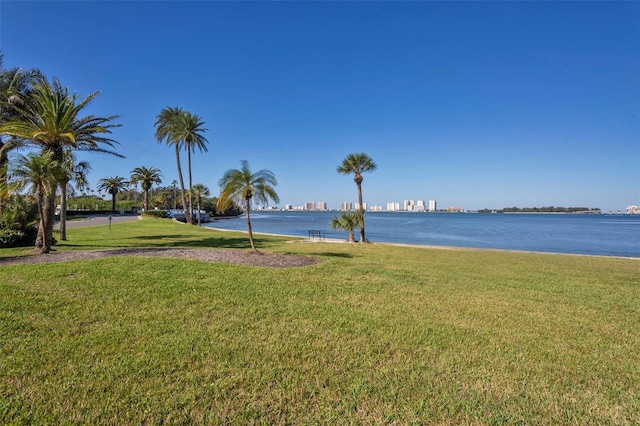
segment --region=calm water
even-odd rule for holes
[[[440,213],[366,212],[367,239],[373,242],[390,242],[416,244],[532,251],[610,256],[640,257],[640,216],[616,216],[573,214],[458,214]],[[308,229],[317,229],[326,233],[327,238],[347,239],[347,232],[329,229],[330,217],[339,216],[340,212],[265,212],[252,214],[253,232],[260,232],[291,235],[306,237]],[[243,218],[213,221],[205,226],[246,231],[246,222]]]

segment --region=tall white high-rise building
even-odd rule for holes
[[[430,200],[429,201],[429,210],[430,212],[434,212],[438,209],[437,208],[436,200],[432,200],[434,199]]]
[[[342,202],[339,210],[348,211],[353,209],[352,203],[348,202]]]
[[[319,210],[327,210],[327,203],[325,202],[317,202],[316,204],[316,208]]]
[[[398,202],[390,202],[388,203],[387,204],[387,211],[399,211],[400,209],[400,203]]]
[[[314,202],[306,202],[304,208],[306,210],[315,210],[316,208],[316,206]]]
[[[354,204],[354,208],[357,210],[359,210],[360,206],[361,205],[357,202],[355,203]],[[366,211],[367,209],[367,203],[365,202],[366,203],[362,203],[362,209]]]

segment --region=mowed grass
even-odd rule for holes
[[[472,250],[449,250],[371,245],[286,243],[286,238],[257,236],[261,250],[318,257],[323,263],[302,268],[276,269],[163,258],[121,257],[53,264],[0,267],[0,423],[31,424],[593,424],[640,424],[640,264],[639,260]],[[57,247],[58,251],[112,247],[226,247],[247,250],[246,235],[185,226],[164,220],[147,219],[131,223],[69,230],[69,241]],[[25,250],[6,250],[0,256],[14,255]]]

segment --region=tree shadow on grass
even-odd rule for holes
[[[228,248],[251,249],[250,243],[247,238],[221,237],[205,237],[197,238],[192,236],[176,235],[160,235],[124,237],[106,241],[93,241],[82,244],[75,244],[67,242],[58,243],[54,247],[78,249],[113,248],[120,248],[125,247],[138,248]],[[271,241],[266,241],[260,245],[256,239],[256,245],[261,248],[276,245]]]
[[[330,252],[309,252],[303,254],[306,256],[331,257],[338,258],[351,258],[355,257],[353,255],[348,253]],[[295,255],[300,255],[300,253],[289,251],[284,253],[286,254]]]
[[[178,247],[205,248],[243,248],[241,249],[251,248],[249,240],[245,238],[226,238],[214,237],[194,238],[193,236],[185,237],[178,235],[168,235],[166,236],[139,236],[130,238],[133,240],[139,240],[143,244],[135,244],[136,246],[157,247],[174,248]]]

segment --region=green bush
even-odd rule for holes
[[[22,195],[16,195],[6,200],[0,212],[0,248],[19,247],[34,245],[36,241],[38,217],[37,205],[27,197]]]
[[[30,228],[25,228],[24,230],[20,230],[5,228],[0,228],[0,248],[21,247],[31,246],[34,245],[37,233],[37,228],[34,227]]]
[[[169,218],[169,213],[165,210],[150,210],[146,211],[142,214],[143,216],[159,218]]]
[[[24,239],[25,234],[23,231],[5,228],[6,229],[0,229],[0,248],[4,248],[15,247],[19,245],[18,243]]]

